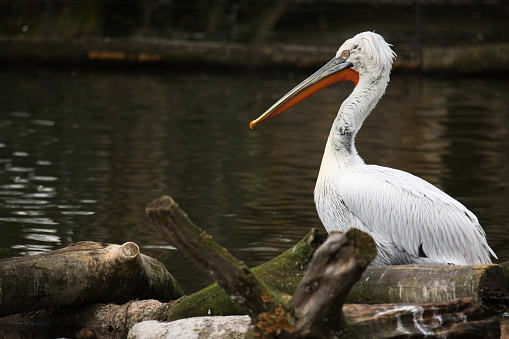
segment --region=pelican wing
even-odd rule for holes
[[[406,172],[374,165],[363,165],[342,176],[339,185],[341,196],[348,210],[359,219],[372,232],[391,241],[398,249],[416,258],[426,258],[431,262],[460,264],[491,263],[488,252],[494,253],[488,246],[484,232],[474,214],[459,202],[426,181]]]

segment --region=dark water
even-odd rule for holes
[[[0,258],[37,254],[86,240],[114,243],[137,242],[142,252],[161,260],[189,293],[209,284],[209,280],[185,258],[157,235],[144,212],[147,203],[164,194],[171,195],[197,224],[249,265],[257,265],[272,258],[298,241],[312,228],[320,225],[313,203],[312,193],[328,131],[341,101],[351,89],[350,84],[338,84],[321,92],[287,112],[250,130],[249,123],[303,78],[305,74],[243,74],[150,72],[51,71],[47,70],[3,71],[0,76]],[[508,187],[509,155],[509,82],[495,79],[462,78],[456,79],[395,75],[381,103],[366,122],[357,139],[359,152],[367,162],[403,169],[420,176],[445,190],[477,214],[500,261],[509,261],[509,192]]]

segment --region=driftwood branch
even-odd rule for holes
[[[207,234],[192,223],[187,216],[170,197],[164,196],[147,205],[146,212],[163,238],[182,252],[204,271],[210,275],[226,292],[236,302],[243,308],[256,324],[260,333],[271,332],[271,328],[276,324],[279,331],[291,331],[293,326],[291,316],[287,311],[287,303],[290,299],[290,296],[275,291],[248,268],[243,262],[239,261],[226,250],[213,241],[212,237]]]
[[[295,324],[295,336],[300,337],[321,337],[326,338],[335,337],[344,331],[347,326],[343,318],[342,307],[347,294],[351,288],[357,281],[365,269],[376,256],[376,245],[372,238],[365,233],[355,229],[351,229],[346,234],[332,233],[324,244],[317,250],[303,279],[296,291],[292,301],[294,307],[297,320]]]
[[[298,243],[280,255],[266,263],[251,269],[252,272],[274,289],[283,293],[293,294],[305,273],[314,252],[323,242],[325,237],[314,228]],[[192,317],[212,315],[237,315],[246,313],[241,306],[234,302],[224,290],[216,284],[214,284],[191,295],[179,299],[171,308],[167,313],[167,317],[164,320],[168,321]]]
[[[82,242],[73,246],[46,253],[0,261],[0,316],[3,316],[35,310],[72,305],[80,305],[101,302],[124,303],[132,299],[156,299],[163,301],[180,298],[184,293],[167,270],[156,260],[140,253],[138,246],[134,243],[128,242],[122,245],[111,245],[92,242]]]

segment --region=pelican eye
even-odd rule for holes
[[[347,59],[350,55],[350,51],[348,50],[344,50],[341,54],[342,59]]]

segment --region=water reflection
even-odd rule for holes
[[[133,73],[62,71],[2,71],[0,89],[0,258],[44,252],[84,240],[118,243],[135,240],[145,253],[162,260],[188,292],[207,285],[209,280],[155,233],[143,211],[147,203],[164,193],[172,195],[193,220],[249,265],[256,265],[270,259],[302,238],[311,228],[319,225],[312,198],[312,193],[328,131],[341,101],[351,90],[350,84],[338,84],[315,95],[284,114],[250,130],[247,124],[306,75],[273,75],[201,73]],[[490,244],[502,261],[509,260],[507,199],[508,139],[507,82],[491,79],[438,79],[404,76],[396,74],[379,106],[367,120],[357,139],[358,152],[369,162],[409,171],[444,189],[476,213],[487,233]]]

